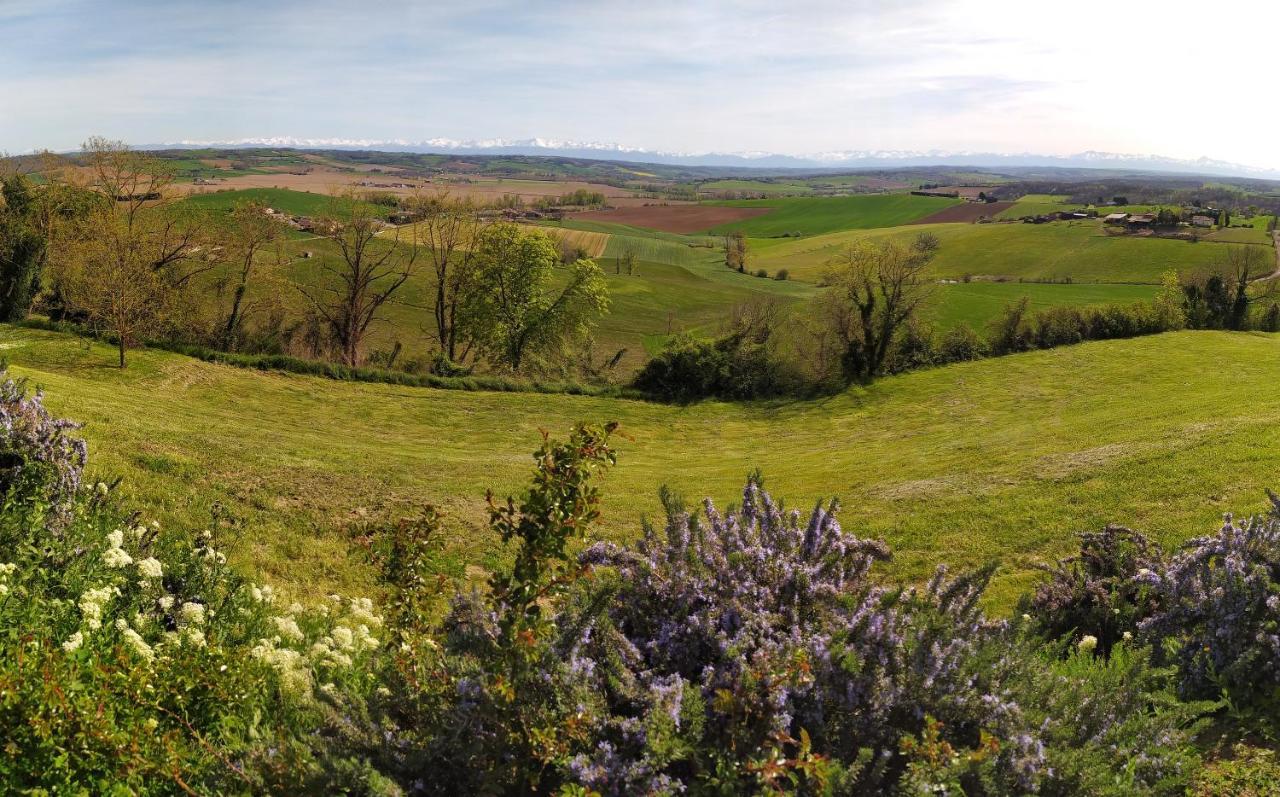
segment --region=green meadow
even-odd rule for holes
[[[980,332],[987,324],[1007,307],[1025,297],[1033,311],[1059,306],[1073,306],[1082,307],[1150,300],[1158,293],[1158,286],[1121,284],[1076,284],[972,282],[943,284],[934,288],[930,301],[930,316],[939,329],[948,329],[963,323]]]
[[[485,489],[508,494],[524,483],[541,428],[560,436],[577,420],[621,422],[620,464],[604,481],[605,514],[599,533],[614,540],[635,537],[642,517],[660,513],[655,491],[665,482],[694,501],[708,495],[722,505],[733,501],[748,471],[761,467],[771,490],[802,510],[824,495],[843,499],[845,528],[889,541],[896,551],[888,572],[898,579],[923,580],[939,560],[962,566],[1002,561],[991,601],[1004,610],[1033,577],[1035,563],[1069,552],[1075,532],[1115,521],[1143,529],[1167,544],[1211,530],[1222,512],[1261,509],[1265,487],[1280,485],[1280,396],[1272,388],[1280,376],[1280,335],[1192,332],[1095,343],[909,373],[816,401],[672,406],[629,400],[554,395],[466,392],[343,382],[213,365],[162,351],[138,351],[125,371],[114,367],[111,347],[55,333],[2,327],[0,339],[12,371],[44,389],[53,411],[83,421],[94,474],[122,476],[125,496],[166,524],[203,527],[215,505],[223,507],[243,536],[236,560],[298,595],[371,589],[370,574],[350,552],[347,530],[354,524],[409,514],[428,501],[450,514],[448,555],[455,571],[476,577],[504,554],[483,523]]]
[[[803,236],[820,235],[837,231],[893,227],[913,222],[952,205],[960,204],[962,200],[934,197],[917,196],[907,193],[893,193],[827,197],[792,197],[773,199],[724,201],[711,204],[739,207],[772,209],[767,214],[715,227],[709,232],[716,233],[740,231],[751,237],[767,238],[795,234]]]

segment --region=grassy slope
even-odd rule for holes
[[[986,324],[1006,307],[1024,296],[1028,298],[1031,309],[1042,309],[1054,306],[1089,306],[1116,303],[1124,304],[1153,298],[1159,291],[1158,286],[1118,284],[1064,284],[973,282],[937,286],[931,299],[933,308],[930,314],[935,324],[942,330],[964,323],[981,332]]]
[[[295,215],[314,216],[322,213],[331,208],[336,200],[330,196],[287,189],[267,188],[243,189],[193,194],[186,201],[206,209],[215,210],[231,210],[237,203],[255,201],[284,212]],[[391,209],[383,206],[368,204],[367,206],[374,215],[387,216]]]
[[[742,231],[753,237],[774,237],[794,233],[805,235],[819,235],[836,231],[893,227],[917,220],[962,201],[944,198],[915,196],[907,193],[810,198],[806,197],[717,202],[712,204],[740,207],[773,208],[771,212],[752,218],[715,227],[710,232]]]
[[[1042,224],[954,224],[918,225],[892,229],[838,233],[773,246],[759,253],[759,266],[771,269],[787,267],[794,278],[816,280],[821,273],[825,262],[849,244],[863,238],[874,240],[892,238],[907,242],[920,232],[930,232],[939,238],[942,244],[933,268],[939,276],[959,278],[967,274],[1033,279],[1060,279],[1069,277],[1078,282],[1132,282],[1157,283],[1165,270],[1195,268],[1213,263],[1225,254],[1221,244],[1204,242],[1196,244],[1178,240],[1106,236],[1099,221]]]
[[[803,510],[821,495],[841,495],[846,529],[885,537],[897,550],[892,572],[912,579],[925,577],[938,561],[972,565],[997,556],[1005,563],[992,600],[1005,607],[1032,576],[1032,562],[1070,550],[1072,532],[1114,520],[1143,528],[1166,542],[1210,530],[1222,511],[1260,508],[1263,487],[1280,483],[1280,396],[1272,389],[1280,375],[1280,335],[1189,333],[1090,344],[908,374],[828,399],[780,406],[707,403],[681,408],[630,401],[549,395],[468,393],[335,382],[216,366],[161,352],[137,352],[126,372],[110,367],[112,350],[59,335],[5,327],[0,340],[15,370],[45,387],[53,411],[84,420],[94,468],[124,475],[129,494],[166,522],[201,523],[214,500],[243,520],[249,543],[238,559],[301,593],[367,587],[367,573],[348,559],[338,526],[363,514],[403,514],[413,502],[438,501],[453,517],[448,543],[458,562],[491,565],[499,550],[481,522],[483,490],[507,492],[522,484],[541,427],[560,435],[576,419],[619,420],[632,439],[621,443],[620,467],[606,480],[604,534],[620,538],[637,534],[639,515],[658,512],[655,489],[667,481],[690,497],[731,501],[749,469],[763,467],[772,490]]]

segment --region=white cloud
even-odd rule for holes
[[[945,149],[1064,153],[1090,149],[1226,159],[1280,168],[1269,124],[1279,116],[1268,97],[1270,57],[1280,5],[1242,0],[1220,10],[1197,2],[1068,6],[1010,0],[918,0],[904,3],[657,0],[648,3],[571,0],[533,4],[480,0],[462,4],[394,2],[361,5],[329,0],[218,4],[217,14],[191,0],[112,2],[61,0],[50,3],[0,3],[0,18],[13,33],[0,55],[0,147],[72,146],[93,132],[141,142],[279,135],[403,139],[537,136],[610,141],[659,149],[806,152],[845,149]]]

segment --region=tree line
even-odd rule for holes
[[[939,332],[924,315],[937,284],[928,269],[940,246],[938,238],[926,232],[907,244],[894,241],[854,243],[829,260],[821,283],[826,289],[798,310],[788,310],[776,300],[762,300],[735,307],[719,336],[710,340],[678,335],[636,375],[635,386],[656,397],[682,402],[707,397],[738,399],[831,393],[890,373],[1095,340],[1116,339],[1183,329],[1208,329],[1280,331],[1280,308],[1270,276],[1274,268],[1269,248],[1246,245],[1223,247],[1223,256],[1215,266],[1190,273],[1167,272],[1157,295],[1151,301],[1086,307],[1062,306],[1034,310],[1026,297],[1010,304],[980,332],[964,324]],[[725,253],[737,253],[733,241],[726,241]]]
[[[521,374],[564,366],[589,336],[610,302],[602,271],[580,251],[563,248],[541,231],[505,222],[484,223],[479,206],[467,199],[419,193],[401,203],[419,222],[402,228],[385,224],[378,206],[351,195],[334,197],[309,225],[321,256],[299,255],[281,216],[259,203],[242,202],[229,211],[206,210],[185,201],[175,189],[176,174],[162,161],[118,142],[94,138],[75,161],[47,154],[34,174],[0,173],[0,321],[19,321],[33,311],[83,326],[116,342],[120,367],[126,367],[128,350],[153,339],[207,346],[230,352],[298,353],[355,367],[373,363],[393,367],[402,348],[398,341],[390,353],[371,351],[372,333],[398,303],[398,319],[420,315],[419,326],[430,335],[436,348],[418,366],[447,376],[477,368]],[[413,284],[433,282],[434,299],[421,308],[409,297]]]

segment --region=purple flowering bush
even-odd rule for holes
[[[1069,638],[1075,643],[1087,636],[1096,640],[1096,654],[1106,657],[1126,633],[1133,634],[1139,622],[1151,616],[1159,606],[1159,595],[1145,584],[1138,575],[1160,571],[1165,565],[1164,553],[1143,534],[1110,524],[1101,531],[1080,533],[1080,553],[1043,569],[1049,574],[1023,606],[1035,619],[1037,631],[1054,639]]]
[[[55,521],[64,521],[81,483],[87,459],[87,445],[72,433],[80,426],[69,420],[53,418],[44,406],[42,393],[29,394],[25,380],[8,379],[0,366],[0,456],[0,497],[6,504],[23,506],[49,512]]]
[[[1257,715],[1275,734],[1280,705],[1280,498],[1270,492],[1271,513],[1238,521],[1228,514],[1218,533],[1190,540],[1165,568],[1146,570],[1135,576],[1135,581],[1158,597],[1162,608],[1139,624],[1140,634],[1171,654],[1180,674],[1180,690],[1187,697],[1227,697],[1235,706]]]

